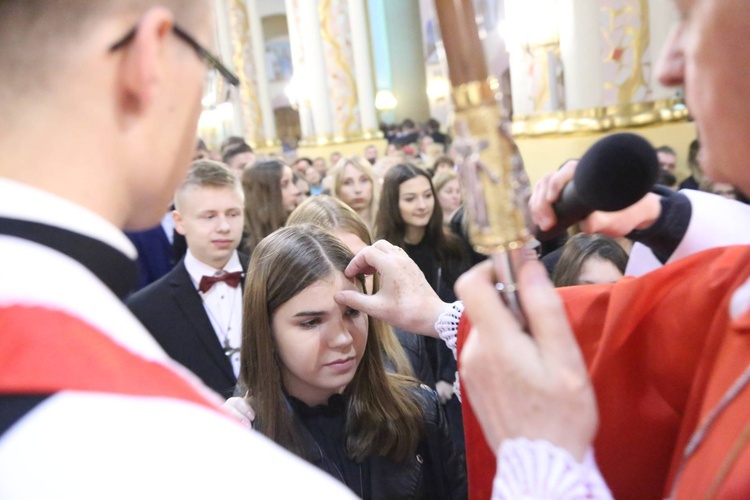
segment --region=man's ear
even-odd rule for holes
[[[172,12],[164,7],[157,6],[149,9],[140,19],[132,42],[122,48],[124,54],[119,75],[120,87],[123,94],[122,101],[128,111],[136,113],[140,112],[151,104],[164,77],[167,72],[168,56],[168,48],[174,24],[174,17]]]
[[[183,223],[183,218],[181,214],[177,210],[173,210],[172,213],[173,220],[175,224],[175,230],[180,234],[184,236],[185,235],[185,231],[182,221]]]

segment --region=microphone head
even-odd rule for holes
[[[646,139],[631,133],[618,133],[600,139],[582,156],[574,174],[574,182],[578,195],[582,201],[592,209],[606,211],[615,211],[623,209],[635,203],[648,193],[654,184],[660,167],[655,149]]]

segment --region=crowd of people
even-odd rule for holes
[[[228,138],[217,152],[193,141],[205,77],[237,79],[210,51],[214,34],[211,1],[71,1],[63,11],[53,0],[0,1],[0,147],[0,278],[0,498],[210,498],[243,495],[265,498],[635,498],[744,497],[750,495],[748,311],[750,307],[750,206],[721,196],[724,182],[740,198],[750,187],[745,161],[750,51],[737,42],[750,34],[743,0],[677,2],[681,16],[659,68],[663,85],[684,85],[700,138],[689,149],[693,188],[673,191],[674,180],[662,174],[662,186],[622,212],[591,214],[566,242],[531,247],[517,280],[526,325],[501,300],[492,261],[474,253],[464,231],[462,201],[448,136],[433,119],[421,128],[409,119],[388,133],[385,155],[369,144],[360,156],[286,160],[258,155],[242,138]],[[543,230],[556,224],[553,204],[576,171],[576,160],[539,180],[529,202],[534,222]],[[664,146],[656,150],[664,172],[674,176],[675,150]],[[77,154],[81,138],[90,138],[86,155]]]

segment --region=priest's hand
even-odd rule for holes
[[[473,328],[460,355],[460,378],[487,440],[496,453],[504,439],[523,437],[533,440],[543,439],[567,450],[578,460],[582,460],[595,435],[598,419],[595,397],[580,350],[569,326],[562,301],[552,286],[542,265],[534,261],[523,263],[518,278],[520,299],[529,323],[530,334],[524,332],[512,313],[502,303],[495,286],[494,273],[490,261],[480,264],[462,276],[456,286],[457,293],[464,303]]]
[[[623,210],[612,212],[595,211],[580,223],[581,230],[589,234],[600,233],[614,238],[627,235],[632,231],[645,229],[654,223],[661,213],[660,197],[653,193],[648,193],[638,202]],[[556,172],[547,174],[535,184],[529,203],[529,207],[533,222],[542,230],[548,230],[556,224],[557,220],[552,204],[558,200],[565,185],[573,180],[579,160],[568,160]]]
[[[450,306],[441,300],[427,282],[421,270],[401,248],[393,245],[386,241],[381,240],[358,252],[345,271],[345,275],[350,278],[362,274],[379,274],[380,288],[373,296],[353,291],[341,291],[336,294],[335,300],[339,303],[377,318],[392,326],[411,332],[429,336],[437,337],[434,326],[440,314]]]

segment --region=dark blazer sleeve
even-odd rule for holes
[[[204,309],[200,298],[185,269],[181,261],[173,270],[159,280],[131,296],[126,304],[170,357],[196,374],[206,385],[227,398],[231,397],[236,381],[231,363],[227,358]]]
[[[457,451],[450,433],[447,419],[440,403],[436,392],[422,385],[419,390],[419,395],[422,399],[425,413],[425,441],[429,458],[429,469],[431,477],[427,482],[434,490],[429,492],[428,498],[441,498],[455,500],[468,499],[468,491],[465,465]]]

